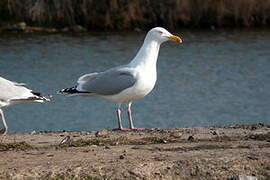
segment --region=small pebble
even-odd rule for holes
[[[256,126],[252,126],[251,129],[252,130],[256,130],[258,128]]]
[[[65,143],[69,141],[71,141],[71,137],[69,136],[65,136],[67,137],[63,138],[59,144],[60,145]]]
[[[103,130],[97,131],[95,134],[96,137],[108,135],[109,131],[108,133],[108,130],[104,129]]]
[[[241,180],[258,180],[257,177],[253,176],[241,175],[239,175],[238,179]]]
[[[189,141],[193,141],[194,139],[194,137],[193,136],[189,136],[187,140]]]
[[[131,149],[141,149],[141,147],[139,146],[135,146],[131,147]]]
[[[217,131],[216,132],[215,130],[210,132],[214,135],[218,135]]]
[[[169,142],[165,140],[160,140],[162,141],[160,142],[165,144]]]

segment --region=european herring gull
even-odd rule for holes
[[[160,45],[164,42],[171,40],[180,43],[182,42],[181,38],[170,33],[166,29],[159,27],[157,27],[150,30],[147,34],[145,38],[142,46],[137,54],[134,58],[129,64],[120,66],[107,70],[103,72],[96,72],[84,75],[80,77],[77,81],[77,85],[70,88],[66,88],[59,91],[59,93],[74,95],[88,96],[92,96],[104,98],[112,102],[116,103],[116,108],[118,123],[118,129],[123,130],[123,127],[121,121],[121,104],[126,103],[127,105],[127,111],[129,119],[129,128],[134,129],[131,111],[131,106],[133,101],[142,98],[152,91],[157,79],[156,64],[158,56]]]
[[[4,114],[2,108],[5,107],[20,103],[31,102],[40,102],[49,101],[49,97],[48,95],[44,95],[40,93],[34,92],[31,90],[25,87],[24,88],[25,84],[10,81],[1,77],[0,78],[0,113],[4,128],[0,130],[0,134],[6,135],[8,131],[8,126],[5,120]]]

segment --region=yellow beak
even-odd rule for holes
[[[169,39],[175,41],[179,43],[182,43],[182,39],[180,37],[173,35],[172,36],[168,36]]]

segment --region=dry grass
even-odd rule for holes
[[[236,26],[265,26],[270,24],[270,0],[166,0],[131,0],[129,1],[123,0],[39,0],[8,0],[8,11],[16,21],[25,21],[31,25],[60,27],[71,26],[77,24],[81,25],[89,29],[129,29],[137,27],[142,28],[146,28],[156,26],[163,26],[168,28],[189,27],[208,27],[215,26],[219,27]]]
[[[18,143],[0,143],[0,152],[3,151],[23,151],[32,149],[34,148],[25,142],[20,142]]]
[[[174,139],[172,140],[168,138],[160,139],[162,138],[154,137],[147,137],[136,139],[128,139],[127,137],[123,136],[122,136],[115,139],[105,138],[85,139],[87,140],[81,139],[74,141],[69,141],[59,146],[62,147],[82,147],[94,145],[100,145],[104,146],[108,145],[112,146],[117,145],[140,145],[153,144],[157,144],[169,142],[173,142],[175,141]]]

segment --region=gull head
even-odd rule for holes
[[[178,43],[182,43],[182,39],[181,38],[177,36],[172,34],[165,29],[161,27],[154,27],[156,28],[152,28],[147,34],[146,39],[153,40],[154,40],[160,43],[160,44],[164,42],[169,41],[169,40],[174,41]]]

